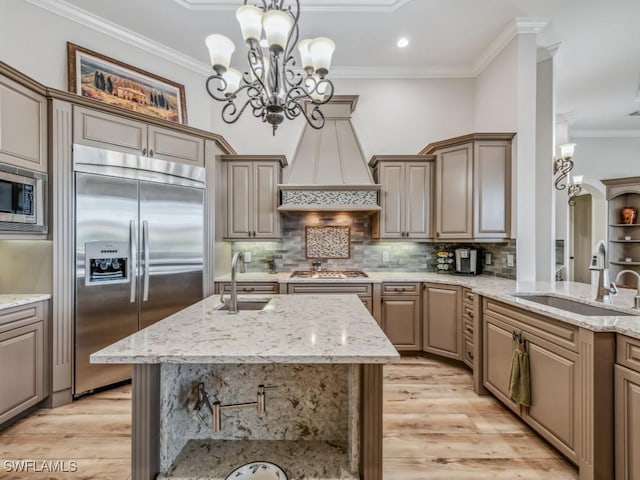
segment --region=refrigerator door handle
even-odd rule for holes
[[[150,262],[149,258],[150,254],[149,251],[149,236],[148,221],[144,220],[143,223],[143,238],[144,260],[144,269],[143,292],[143,301],[148,301],[149,291],[149,274]]]
[[[130,224],[130,250],[129,271],[131,287],[130,288],[130,303],[136,303],[136,276],[135,271],[137,262],[136,259],[136,221],[131,219]]]

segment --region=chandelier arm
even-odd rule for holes
[[[219,92],[224,92],[227,86],[226,80],[220,75],[216,73],[208,77],[205,84],[207,92],[210,96],[216,100],[221,101],[227,101],[228,99],[225,95],[220,96],[213,92],[210,85],[212,81],[216,80],[220,82],[220,86],[215,90]]]
[[[248,98],[241,108],[239,110],[233,101],[229,100],[222,110],[222,118],[225,123],[230,124],[235,123],[242,115],[251,102],[251,98]]]
[[[300,7],[299,0],[295,0],[295,8],[289,6],[289,13],[293,18],[293,25],[291,30],[288,35],[284,58],[286,58],[288,63],[289,58],[293,58],[293,51],[298,42],[299,36],[299,29]],[[294,63],[295,66],[295,60]]]
[[[262,51],[256,48],[250,48],[248,54],[249,66],[253,74],[254,82],[248,82],[246,78],[245,81],[254,87],[258,92],[260,90],[254,85],[257,84],[261,86],[263,92],[269,92],[264,82],[265,71],[264,56],[262,55]],[[258,69],[260,70],[260,74],[258,74]],[[258,68],[255,68],[257,64]]]
[[[572,170],[574,165],[572,159],[560,159],[560,162],[554,163],[554,174],[560,172],[556,179],[554,183],[557,190],[563,190],[567,188],[567,184],[562,182],[567,178],[569,174]]]

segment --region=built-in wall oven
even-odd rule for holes
[[[19,233],[47,233],[47,228],[45,206],[45,200],[47,184],[47,175],[37,172],[22,169],[8,165],[0,164],[0,232]]]

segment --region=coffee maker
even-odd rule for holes
[[[459,248],[455,250],[455,273],[459,274],[474,275],[479,274],[478,251],[479,250],[470,248]]]

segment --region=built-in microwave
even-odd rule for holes
[[[7,233],[47,233],[47,228],[45,206],[45,200],[47,185],[47,174],[21,169],[0,163],[0,232]]]

